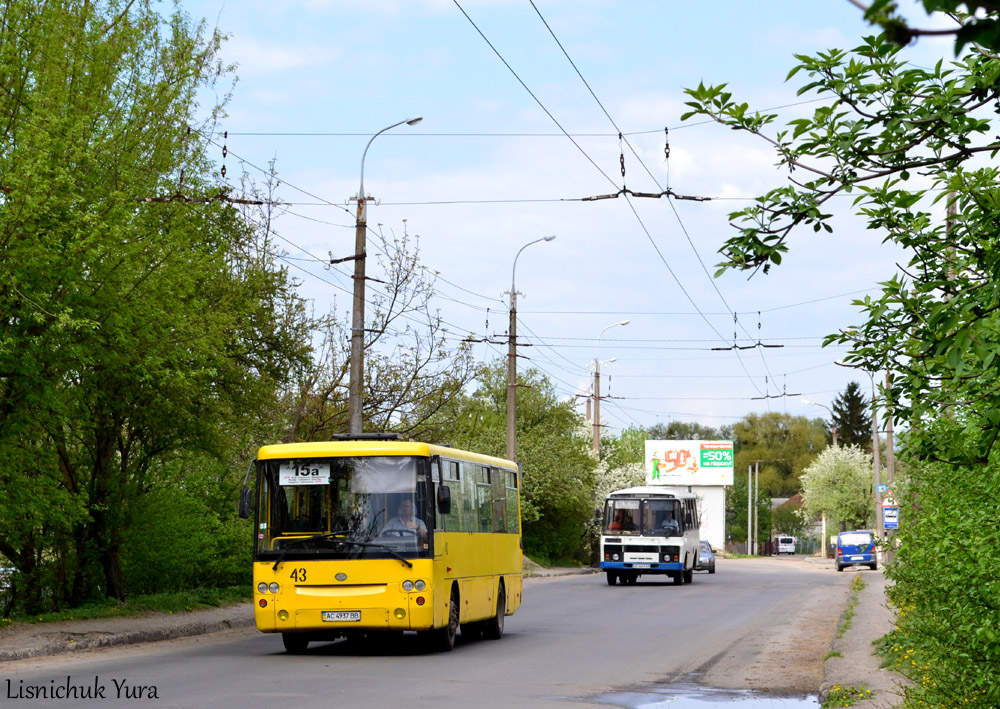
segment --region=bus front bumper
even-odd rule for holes
[[[684,571],[684,563],[676,562],[613,562],[602,561],[599,567],[603,570],[633,570],[645,572],[672,571]]]

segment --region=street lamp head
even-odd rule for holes
[[[406,124],[411,126],[415,125],[419,123],[423,120],[422,116],[416,116],[405,121]]]
[[[620,322],[616,324],[619,324],[617,325],[625,326],[629,324],[630,322],[629,318],[624,320]]]
[[[554,240],[556,237],[556,235],[549,235],[544,237],[543,236],[543,240],[547,242]]]

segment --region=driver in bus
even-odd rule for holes
[[[399,535],[413,535],[419,538],[423,542],[427,540],[427,529],[425,523],[420,519],[413,516],[413,503],[411,499],[407,498],[400,503],[397,516],[389,520],[386,525],[382,530],[382,534]]]
[[[672,511],[668,510],[665,514],[665,516],[661,524],[661,529],[666,530],[670,530],[670,534],[676,535],[680,533],[678,521],[674,519]]]

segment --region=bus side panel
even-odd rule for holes
[[[511,615],[520,607],[523,584],[523,553],[521,547],[519,535],[515,534],[494,535],[494,557],[497,563],[498,573],[503,577],[505,589],[505,615]]]
[[[460,591],[460,623],[466,623],[493,617],[496,605],[496,594],[501,576],[504,580],[506,616],[512,614],[521,606],[523,559],[518,535],[468,532],[438,532],[435,536],[435,589],[441,589],[435,600],[435,624],[443,625],[447,618],[446,607],[452,582],[458,579]]]

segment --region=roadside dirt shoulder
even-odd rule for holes
[[[824,659],[829,651],[850,593],[849,580],[832,582],[821,577],[834,571],[817,561],[804,559],[795,561],[759,559],[749,562],[757,564],[769,563],[796,564],[798,570],[817,575],[817,583],[793,604],[760,617],[754,627],[737,639],[725,655],[712,665],[700,680],[702,684],[727,689],[748,689],[777,694],[815,693],[824,679]]]

